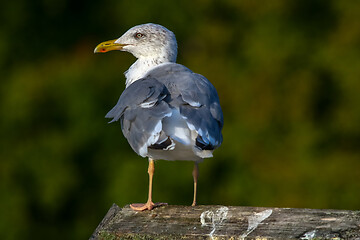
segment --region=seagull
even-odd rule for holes
[[[176,63],[177,53],[177,43],[174,33],[161,25],[150,23],[134,26],[117,39],[103,42],[96,46],[94,53],[104,53],[110,51],[117,50],[129,52],[137,59],[124,74],[126,78],[126,87],[115,106],[104,117],[112,119],[110,122],[120,121],[123,134],[134,151],[142,157],[147,157],[149,161],[148,165],[149,183],[148,201],[144,204],[136,203],[129,206],[136,211],[151,210],[157,206],[167,205],[167,203],[153,203],[152,198],[152,184],[155,167],[154,160],[185,160],[194,162],[193,174],[194,184],[194,193],[192,206],[196,206],[196,195],[199,170],[198,164],[205,158],[211,158],[214,150],[222,144],[222,138],[223,116],[216,88],[203,76],[193,72],[185,66]]]

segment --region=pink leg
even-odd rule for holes
[[[192,206],[196,206],[196,202],[197,190],[197,184],[199,172],[198,163],[196,162],[195,161],[193,171],[192,173],[194,181],[194,193]]]
[[[155,167],[154,160],[150,158],[149,159],[148,173],[149,175],[149,188],[148,199],[146,203],[145,204],[137,203],[131,204],[130,207],[134,210],[138,211],[151,210],[156,207],[160,206],[167,205],[167,203],[153,203],[152,200],[152,183]]]

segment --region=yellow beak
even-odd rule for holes
[[[127,44],[123,44],[115,43],[115,42],[117,39],[113,40],[111,40],[103,42],[96,46],[94,53],[103,53],[114,50],[122,50],[124,46],[129,45]]]

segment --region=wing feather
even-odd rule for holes
[[[202,75],[194,73],[189,69],[182,65],[173,63],[157,67],[148,73],[147,77],[155,78],[166,86],[170,93],[174,101],[171,104],[175,107],[179,107],[180,113],[186,121],[190,129],[195,129],[198,134],[197,142],[199,142],[198,147],[204,150],[212,148],[213,149],[220,146],[222,142],[222,136],[221,132],[223,125],[223,116],[217,92],[214,86]]]
[[[147,78],[136,81],[124,90],[119,99],[116,105],[106,116],[106,118],[112,118],[111,122],[120,120],[122,128],[122,132],[135,152],[144,157],[147,155],[147,147],[157,142],[159,138],[162,127],[162,120],[163,118],[171,115],[171,110],[168,104],[164,100],[169,94],[166,88],[163,84],[152,78]]]

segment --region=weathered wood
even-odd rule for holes
[[[266,239],[360,239],[360,211],[303,209],[281,208],[241,207],[229,206],[198,206],[194,207],[182,206],[166,206],[157,208],[151,211],[139,212],[135,212],[128,206],[121,208],[114,204],[108,212],[93,234],[90,239],[253,239],[257,238]]]

